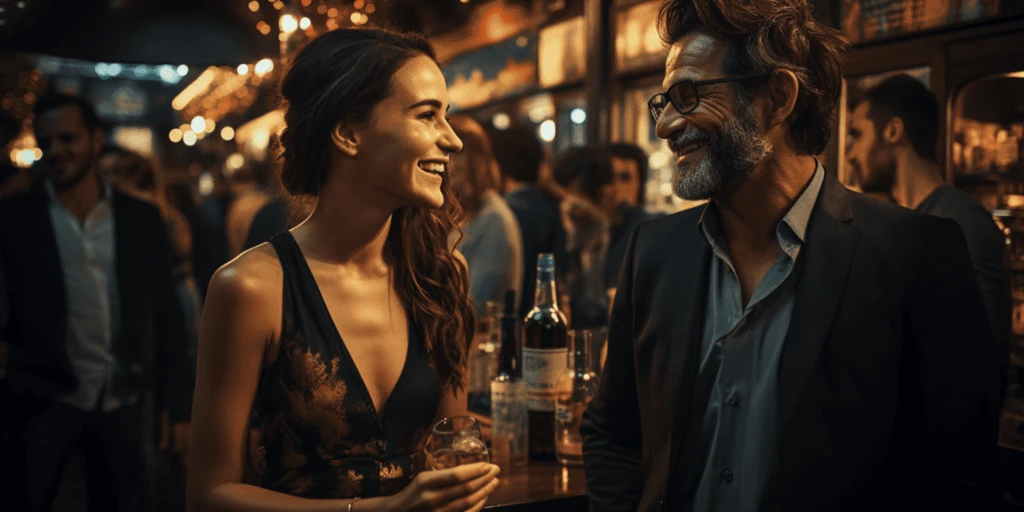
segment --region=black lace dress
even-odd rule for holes
[[[423,347],[422,338],[410,320],[408,353],[399,379],[383,411],[376,411],[370,395],[337,330],[313,276],[291,233],[284,232],[271,239],[283,269],[283,322],[280,352],[273,364],[263,370],[254,409],[262,426],[266,468],[262,478],[262,487],[292,495],[310,498],[334,498],[371,497],[394,494],[406,486],[418,470],[414,462],[438,406],[439,380]]]

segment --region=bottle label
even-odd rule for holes
[[[522,349],[523,371],[523,377],[529,397],[528,404],[528,410],[554,412],[555,387],[559,378],[567,369],[567,349],[563,348],[551,349],[524,348]]]
[[[527,427],[526,391],[523,381],[513,381],[509,382],[491,382],[492,430],[493,436],[515,438],[524,433]]]

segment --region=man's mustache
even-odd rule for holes
[[[668,141],[668,146],[673,153],[678,154],[686,147],[692,144],[710,141],[710,136],[705,132],[697,128],[691,130],[686,132],[679,132],[672,135]]]

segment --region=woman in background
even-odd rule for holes
[[[473,327],[466,268],[448,242],[449,233],[457,228],[462,211],[451,199],[447,173],[449,156],[463,147],[446,120],[447,87],[429,43],[421,37],[368,29],[346,29],[324,33],[299,51],[280,86],[286,108],[281,177],[287,192],[318,198],[312,214],[301,224],[246,252],[221,268],[212,279],[202,320],[188,492],[191,510],[241,511],[388,510],[480,510],[497,484],[497,467],[482,463],[423,473],[415,462],[427,432],[438,419],[466,413],[464,387],[467,350]],[[241,483],[250,413],[254,407],[260,417],[266,468],[259,487]]]
[[[452,156],[451,187],[467,216],[461,229],[464,235],[458,247],[468,262],[470,281],[470,293],[477,317],[485,315],[486,302],[502,300],[506,290],[512,289],[520,293],[523,271],[521,234],[515,215],[498,192],[500,176],[486,132],[476,121],[466,115],[455,115],[449,120],[452,128],[465,145],[463,151]],[[451,238],[457,237],[457,233],[453,232]]]

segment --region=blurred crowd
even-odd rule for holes
[[[27,491],[27,500],[50,500],[59,511],[87,502],[102,507],[104,496],[130,493],[147,510],[182,510],[190,408],[199,318],[207,286],[216,269],[242,252],[299,223],[312,209],[311,203],[280,193],[272,173],[250,164],[232,172],[216,173],[213,190],[201,195],[193,178],[165,172],[158,160],[107,143],[93,106],[76,97],[54,95],[38,102],[34,131],[45,158],[27,170],[0,162],[0,206],[19,215],[4,215],[0,228],[5,281],[0,283],[0,328],[6,337],[40,338],[38,353],[23,353],[0,340],[0,368],[23,368],[29,359],[39,365],[29,380],[0,378],[0,393],[18,409],[3,422],[2,449],[6,473],[31,462],[31,474],[10,474],[4,484]],[[451,157],[449,181],[465,215],[459,231],[450,234],[469,264],[472,303],[481,317],[488,301],[501,300],[509,288],[518,291],[520,317],[533,306],[537,255],[555,253],[562,308],[575,328],[599,327],[606,324],[610,289],[614,289],[631,231],[649,215],[643,210],[648,158],[641,149],[628,144],[570,149],[552,160],[532,128],[486,129],[471,117],[456,114],[450,121],[465,149]],[[49,229],[58,246],[14,247],[26,237],[39,238]],[[68,326],[67,359],[62,360],[54,342],[58,326]],[[0,134],[3,147],[19,132],[18,124],[4,122]],[[25,221],[33,208],[49,208],[51,214],[32,221]],[[18,436],[27,429],[40,431],[37,446]],[[39,284],[40,274],[63,276],[63,282]],[[69,382],[95,382],[87,396]],[[55,326],[54,333],[33,332],[39,322]],[[53,295],[63,293],[70,307],[56,307]],[[258,477],[259,464],[248,464],[249,475]],[[31,286],[39,292],[27,298],[23,292]],[[157,270],[144,279],[134,274]]]

